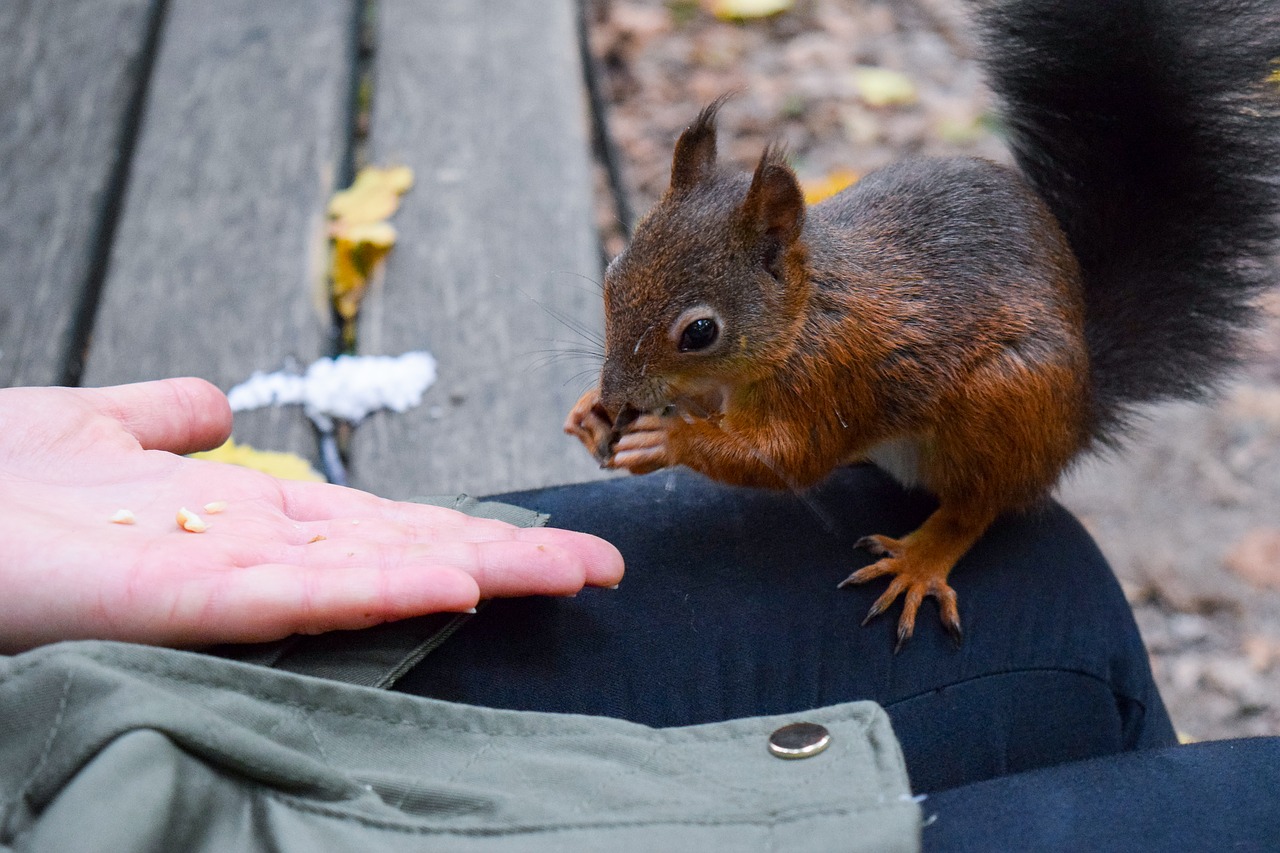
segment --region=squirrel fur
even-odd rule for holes
[[[1237,358],[1254,299],[1273,277],[1280,205],[1280,6],[1272,0],[978,0],[972,4],[988,73],[1018,168],[967,158],[909,160],[872,173],[842,193],[806,209],[797,178],[778,149],[766,149],[752,175],[716,163],[716,102],[702,112],[676,143],[670,186],[605,273],[606,348],[599,385],[582,396],[565,424],[605,466],[641,473],[681,464],[733,484],[802,490],[844,463],[871,461],[938,496],[938,509],[916,530],[899,539],[871,534],[857,543],[881,558],[843,583],[892,578],[868,620],[904,596],[897,641],[909,639],[923,597],[937,598],[944,626],[960,641],[960,613],[947,574],[997,516],[1042,500],[1079,453],[1116,442],[1139,404],[1202,395]]]

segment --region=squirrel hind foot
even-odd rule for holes
[[[855,545],[882,558],[878,561],[854,572],[839,584],[837,588],[864,583],[883,576],[892,576],[888,587],[873,604],[863,622],[863,626],[884,613],[899,597],[903,596],[903,610],[898,622],[894,652],[898,653],[913,635],[917,615],[924,598],[933,597],[938,603],[941,623],[958,648],[963,643],[963,634],[958,609],[957,596],[946,580],[954,561],[945,559],[932,559],[911,546],[909,539],[897,540],[877,535],[864,537]]]

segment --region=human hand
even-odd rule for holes
[[[524,529],[435,507],[387,501],[359,491],[325,484],[280,481],[256,471],[176,456],[220,445],[231,431],[231,413],[222,392],[200,379],[176,379],[99,389],[0,388],[0,650],[11,652],[62,639],[103,638],[179,646],[274,640],[290,634],[357,628],[431,612],[467,610],[481,598],[537,594],[570,595],[586,585],[614,585],[622,577],[622,559],[612,545],[589,535],[548,528]],[[184,531],[174,519],[180,506],[200,514],[210,526],[203,534]],[[136,525],[113,524],[108,519],[121,507],[135,513]],[[201,508],[209,502],[226,502],[225,511],[209,516]]]

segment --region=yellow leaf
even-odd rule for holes
[[[742,20],[767,17],[782,13],[788,10],[793,6],[794,0],[711,0],[711,11],[718,18],[722,20]]]
[[[396,235],[394,227],[385,222],[336,226],[332,232],[333,246],[330,274],[334,304],[340,317],[348,321],[353,319],[376,266],[394,246]]]
[[[336,239],[342,240],[354,246],[365,244],[388,250],[395,244],[397,236],[396,230],[390,223],[382,221],[367,223],[336,223],[331,228],[331,235]]]
[[[370,278],[378,265],[394,245],[397,237],[394,227],[386,221],[398,208],[399,197],[411,187],[414,179],[412,170],[407,167],[380,168],[368,167],[360,171],[351,187],[335,194],[329,204],[331,248],[330,271],[331,293],[335,310],[343,321],[343,336],[345,344],[352,345],[354,337],[354,319]]]
[[[820,179],[812,181],[804,181],[802,185],[806,205],[811,205],[835,195],[855,183],[860,175],[848,169],[837,169]]]
[[[257,450],[248,445],[237,445],[232,438],[214,450],[190,454],[191,458],[232,464],[264,472],[281,479],[324,482],[325,478],[313,469],[306,460],[295,454],[285,452]]]
[[[938,138],[947,143],[958,145],[971,144],[989,132],[983,117],[967,120],[945,117],[938,121],[935,130]]]
[[[366,166],[356,177],[351,187],[338,192],[331,198],[328,208],[330,218],[341,223],[370,223],[387,219],[398,209],[399,197],[413,185],[413,171],[407,167],[378,168]]]
[[[853,83],[861,99],[870,107],[900,106],[913,104],[917,99],[917,90],[911,79],[901,72],[882,68],[865,66],[855,69],[852,73]]]

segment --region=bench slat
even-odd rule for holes
[[[422,407],[405,414],[375,415],[357,428],[352,445],[352,478],[355,485],[396,499],[426,492],[490,493],[590,478],[601,474],[580,446],[560,432],[563,417],[598,369],[598,361],[562,358],[541,366],[549,350],[591,346],[539,305],[602,337],[599,241],[592,222],[590,159],[572,0],[497,4],[458,0],[380,0],[370,158],[380,165],[408,164],[418,179],[393,221],[401,236],[382,279],[374,284],[362,308],[357,340],[363,353],[392,354],[428,348],[439,360],[439,378]]]
[[[128,110],[142,84],[148,35],[156,12],[154,0],[10,0],[0,4],[0,195],[0,367],[0,386],[52,384],[63,381],[73,354],[76,317],[87,284],[94,276],[120,164],[119,153],[129,137]]]
[[[355,37],[354,4],[317,0],[273,4],[252,0],[171,0],[125,203],[86,368],[86,384],[107,384],[180,374],[200,375],[226,389],[257,370],[278,370],[291,359],[303,366],[328,350],[332,324],[325,297],[326,242],[323,211],[338,179],[348,146]],[[239,441],[315,456],[315,438],[299,408],[295,407],[237,415],[235,434]]]

